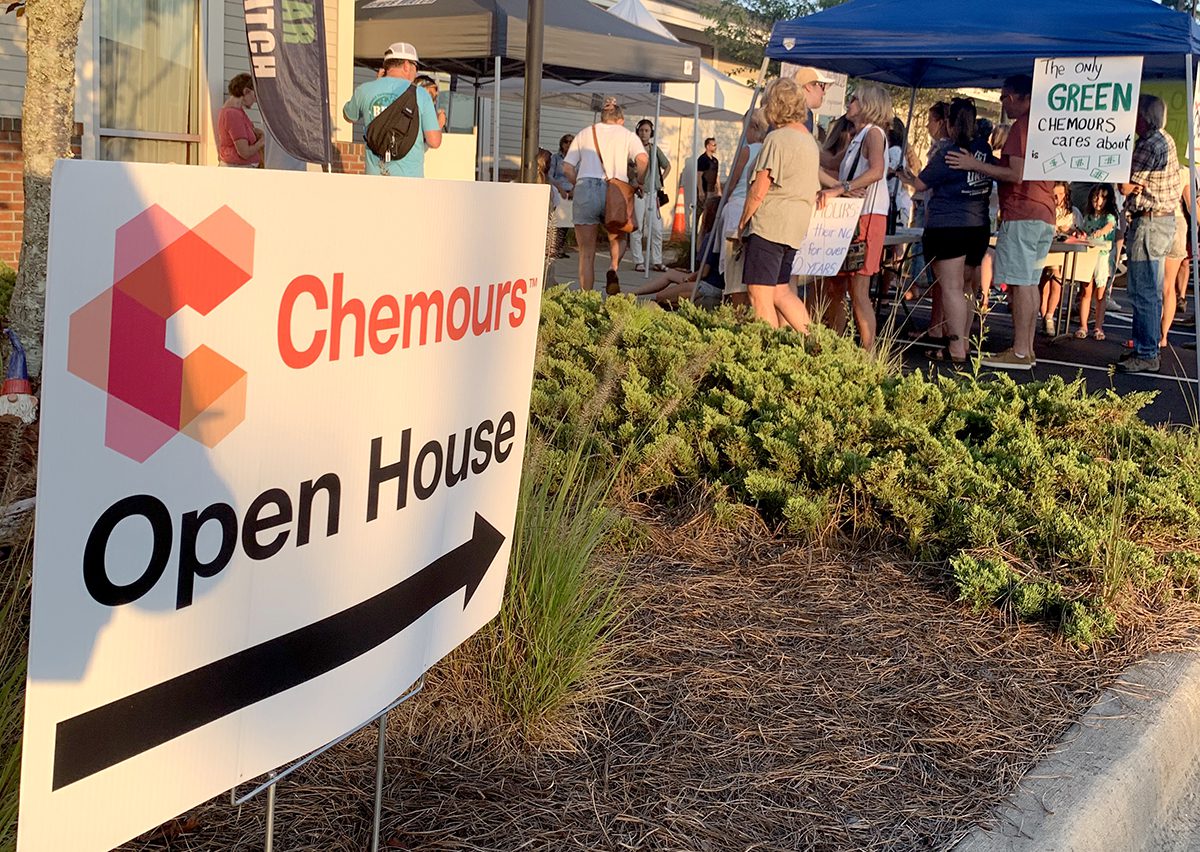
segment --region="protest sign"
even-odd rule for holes
[[[1023,178],[1029,180],[1104,182],[1124,182],[1129,180],[1143,57],[1062,57],[1036,59]]]
[[[827,202],[823,210],[814,211],[806,238],[797,249],[792,271],[792,275],[823,276],[832,276],[838,273],[845,258],[849,244],[854,235],[863,203],[862,198],[836,198]]]
[[[60,160],[53,183],[32,617],[21,788],[19,850],[106,850],[243,781],[260,775],[360,726],[498,611],[504,586],[523,456],[540,302],[548,199],[546,187]],[[457,246],[431,239],[408,219],[417,210],[433,210],[454,224]]]

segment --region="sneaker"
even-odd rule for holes
[[[1043,323],[1045,334],[1053,337],[1055,328],[1053,319],[1050,317],[1045,317]]]
[[[619,295],[621,291],[618,274],[615,270],[609,269],[606,273],[606,294],[612,296]]]
[[[1109,312],[1124,312],[1124,309],[1111,295],[1108,297],[1106,309]]]
[[[1160,357],[1146,358],[1135,356],[1118,362],[1116,366],[1116,371],[1124,373],[1134,373],[1153,372],[1157,373],[1160,369]]]
[[[1036,358],[1032,354],[1019,356],[1010,348],[1002,352],[982,357],[980,362],[982,366],[1004,369],[1021,370],[1030,370],[1036,363]]]

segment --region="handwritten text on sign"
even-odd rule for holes
[[[1129,179],[1142,65],[1142,57],[1079,57],[1036,59],[1023,178],[1027,180],[1106,182],[1124,182]]]
[[[797,250],[792,271],[792,275],[827,276],[836,275],[843,264],[849,244],[854,235],[863,202],[857,198],[839,198],[828,201],[824,209],[814,212],[806,238]]]

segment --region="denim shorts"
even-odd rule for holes
[[[1055,233],[1054,225],[1039,220],[1016,220],[1002,222],[997,237],[994,279],[997,284],[1006,284],[1012,286],[1036,286],[1041,280],[1043,260],[1049,252]]]
[[[607,184],[603,179],[591,178],[582,178],[576,182],[573,193],[572,217],[574,225],[604,225],[607,191]]]

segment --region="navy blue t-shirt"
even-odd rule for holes
[[[992,179],[978,172],[951,169],[944,160],[948,151],[957,150],[957,146],[945,144],[933,150],[929,162],[919,175],[920,180],[930,189],[925,224],[926,228],[975,227],[989,225],[989,201],[992,185]],[[985,140],[976,139],[967,150],[981,162],[997,162]]]

